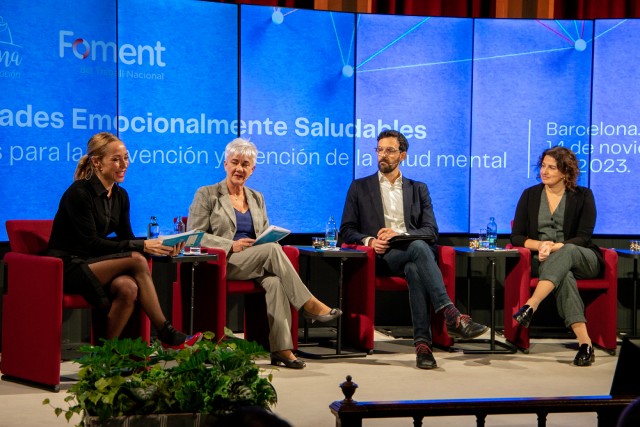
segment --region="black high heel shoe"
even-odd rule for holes
[[[300,359],[294,359],[292,360],[285,357],[276,352],[272,352],[270,356],[271,360],[271,365],[276,366],[280,366],[281,363],[284,367],[292,369],[302,369],[306,367],[306,363]]]
[[[516,321],[522,325],[523,327],[528,328],[531,322],[533,315],[534,311],[529,305],[525,305],[519,309],[519,310],[513,317]]]
[[[303,312],[303,316],[304,318],[313,322],[317,321],[322,322],[327,322],[335,319],[342,315],[342,311],[337,308],[332,308],[328,314],[322,315],[317,315],[310,313],[305,310]]]

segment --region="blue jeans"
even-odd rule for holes
[[[404,276],[408,282],[410,307],[413,326],[414,343],[425,342],[432,343],[431,322],[431,305],[437,312],[452,303],[446,291],[441,273],[436,261],[435,250],[424,241],[418,240],[389,249],[384,255],[376,257],[378,270],[394,276]]]

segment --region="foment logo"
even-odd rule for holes
[[[66,53],[70,51],[78,59],[85,59],[89,58],[93,61],[112,62],[120,62],[124,64],[131,65],[136,64],[140,65],[147,64],[151,66],[157,65],[161,68],[167,65],[162,59],[162,53],[167,50],[158,40],[154,46],[148,45],[141,45],[123,44],[119,46],[114,42],[107,42],[99,40],[88,40],[76,37],[72,31],[61,30],[59,33],[59,54],[60,58],[64,58]]]

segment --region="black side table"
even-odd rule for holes
[[[619,257],[628,258],[633,259],[633,290],[632,313],[632,326],[631,330],[632,336],[637,336],[637,292],[638,270],[638,260],[640,257],[640,252],[636,251],[632,251],[627,249],[615,249],[615,250]]]
[[[173,263],[177,264],[182,263],[187,263],[191,264],[191,287],[190,310],[190,317],[189,334],[193,334],[194,313],[195,297],[195,268],[200,262],[217,261],[218,258],[216,254],[185,255],[181,254],[173,257],[167,256],[152,256],[153,262],[166,263]]]
[[[486,340],[482,339],[478,340],[465,340],[468,342],[489,342],[489,349],[463,349],[464,354],[513,354],[518,350],[509,343],[498,342],[495,338],[495,305],[496,271],[496,262],[497,258],[519,257],[518,251],[514,249],[512,250],[500,249],[492,251],[486,251],[474,250],[467,247],[455,247],[454,249],[457,255],[463,256],[467,258],[467,277],[468,289],[470,289],[470,258],[485,258],[489,260],[491,267],[490,279],[491,299],[490,339]],[[498,346],[503,348],[497,349]],[[469,300],[471,295],[468,295]]]
[[[339,260],[338,295],[338,308],[342,310],[343,306],[343,268],[344,264],[348,259],[357,258],[367,258],[366,252],[352,249],[326,250],[316,249],[311,246],[295,246],[299,249],[300,257],[317,257],[335,260]],[[298,350],[298,353],[307,358],[325,359],[332,358],[357,357],[366,357],[366,352],[361,352],[343,351],[342,344],[342,317],[337,317],[337,329],[336,348],[335,353],[329,354],[317,354]],[[310,272],[307,272],[307,287],[309,284]],[[307,334],[307,329],[305,325],[305,339]]]

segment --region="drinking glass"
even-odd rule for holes
[[[489,242],[487,238],[487,232],[485,228],[481,228],[479,232],[478,241],[479,239],[478,248],[488,248],[489,246]]]
[[[322,249],[325,245],[325,238],[323,237],[312,237],[312,244],[313,248],[318,249]]]

